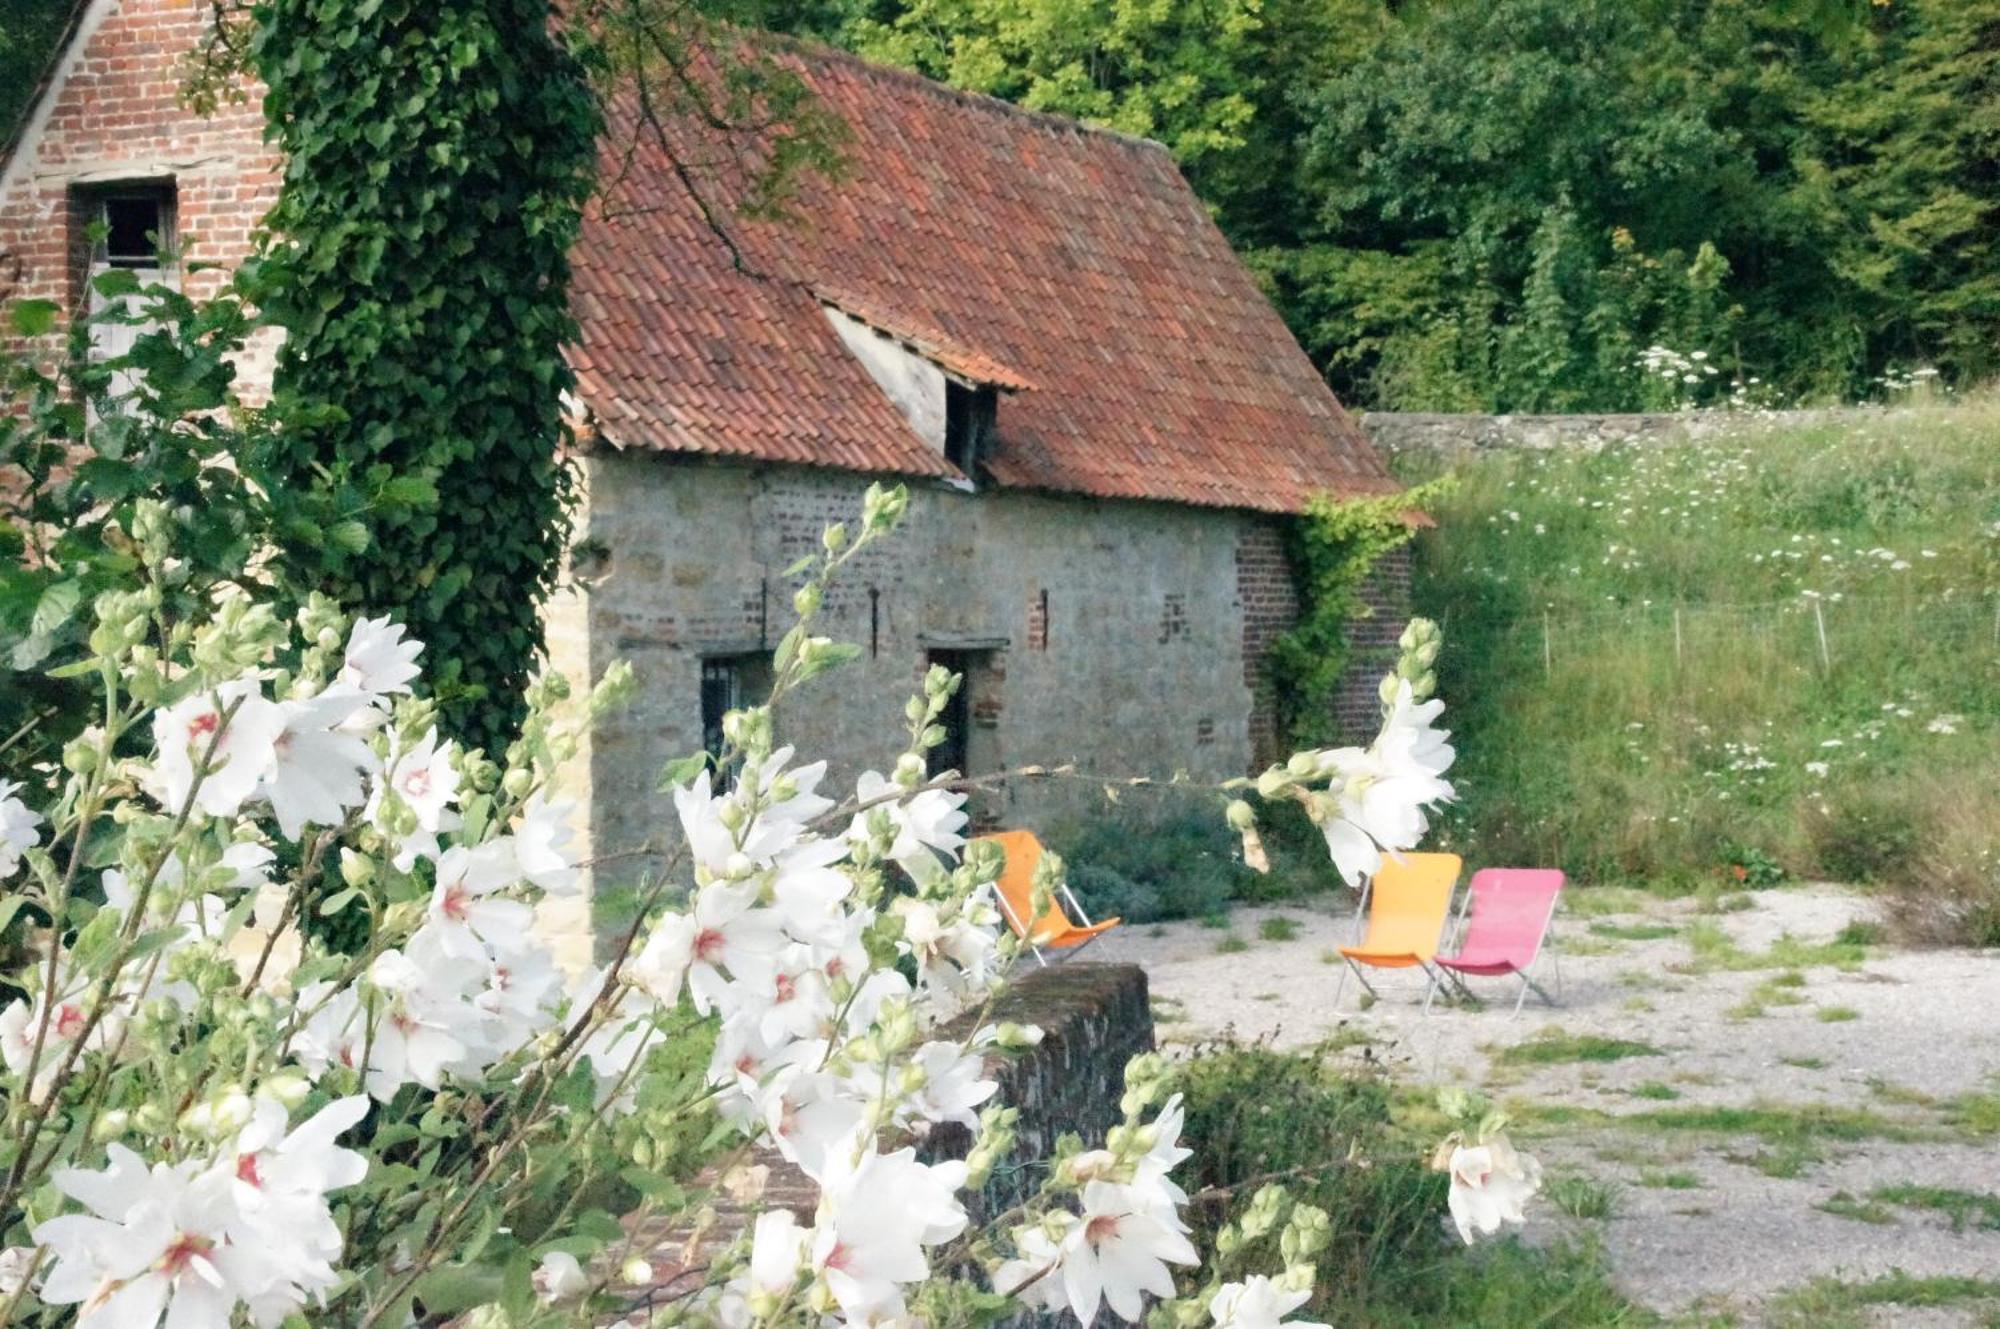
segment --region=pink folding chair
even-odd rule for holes
[[[1494,977],[1516,974],[1523,983],[1513,1012],[1518,1015],[1530,989],[1552,1006],[1555,1002],[1528,972],[1546,950],[1555,970],[1557,992],[1561,991],[1560,959],[1548,945],[1555,910],[1565,879],[1562,871],[1549,869],[1489,868],[1477,872],[1471,881],[1464,910],[1465,924],[1457,954],[1436,956],[1435,964],[1462,995],[1471,996],[1465,976]],[[1426,996],[1426,1014],[1436,988]]]

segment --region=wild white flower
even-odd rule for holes
[[[1010,1235],[1016,1252],[1014,1257],[1001,1263],[992,1274],[992,1285],[996,1292],[1013,1297],[1024,1306],[1050,1314],[1059,1313],[1069,1306],[1067,1291],[1061,1274],[1062,1238],[1079,1221],[1074,1214],[1059,1212],[1051,1216],[1049,1223],[1057,1229],[1053,1236],[1045,1225],[1037,1224],[1015,1229]]]
[[[779,919],[773,911],[758,907],[752,885],[715,882],[697,892],[691,914],[666,914],[659,919],[634,965],[634,978],[665,1003],[677,999],[680,983],[685,978],[697,1010],[707,1014],[726,988],[728,977],[772,956],[785,944]]]
[[[938,855],[953,856],[965,844],[961,832],[969,820],[962,809],[967,797],[965,793],[929,788],[910,793],[876,771],[863,771],[856,783],[856,798],[864,807],[851,822],[847,839],[864,844],[871,838],[870,821],[877,810],[885,813],[894,833],[884,855],[917,880],[925,880],[938,866]]]
[[[866,1114],[866,1094],[855,1095],[834,1075],[795,1069],[781,1075],[765,1090],[764,1115],[773,1142],[782,1154],[815,1179],[826,1175],[834,1157],[843,1151],[851,1154]]]
[[[446,1068],[464,1059],[469,1051],[458,1027],[464,1018],[452,1009],[464,994],[465,976],[456,966],[418,963],[402,951],[390,950],[378,955],[370,968],[370,979],[380,994],[366,1076],[367,1091],[379,1101],[387,1102],[403,1085],[414,1082],[432,1090],[440,1087]]]
[[[1061,1278],[1070,1309],[1084,1325],[1092,1323],[1101,1302],[1130,1323],[1141,1319],[1146,1294],[1167,1298],[1175,1293],[1170,1264],[1196,1264],[1199,1258],[1169,1206],[1162,1210],[1155,1196],[1138,1187],[1091,1180],[1082,1187],[1083,1214],[1060,1243]]]
[[[1311,1288],[1291,1289],[1263,1275],[1253,1275],[1242,1282],[1224,1284],[1209,1301],[1209,1309],[1215,1329],[1278,1329],[1282,1326],[1290,1326],[1294,1329],[1330,1329],[1325,1323],[1290,1320],[1283,1318],[1311,1299]]]
[[[531,1282],[538,1300],[545,1305],[551,1305],[579,1296],[589,1288],[590,1282],[576,1255],[562,1251],[551,1251],[544,1255],[531,1276]]]
[[[951,1240],[964,1230],[968,1218],[956,1194],[966,1183],[966,1166],[962,1161],[923,1165],[909,1147],[883,1156],[871,1148],[856,1162],[842,1156],[833,1160],[823,1184],[812,1249],[813,1265],[842,1309],[850,1317],[894,1317],[903,1314],[902,1286],[924,1279],[930,1273],[925,1248]]]
[[[732,790],[717,793],[711,773],[704,768],[689,784],[674,789],[673,799],[698,877],[727,876],[737,855],[753,868],[765,867],[804,836],[806,825],[832,807],[832,801],[816,794],[817,785],[824,775],[827,763],[817,762],[786,772],[793,748],[779,748],[756,770],[743,772]]]
[[[21,786],[17,783],[0,780],[0,881],[7,879],[18,869],[23,852],[37,845],[40,837],[36,828],[42,823],[42,818],[17,797]]]
[[[406,638],[404,626],[384,616],[376,619],[358,618],[353,624],[341,667],[335,677],[335,686],[360,694],[371,704],[391,694],[410,693],[412,684],[422,671],[417,661],[423,650],[422,643]]]
[[[550,894],[567,894],[575,890],[578,874],[571,845],[574,834],[572,821],[577,805],[572,801],[551,801],[538,792],[526,802],[514,829],[513,844],[521,875],[539,889]]]
[[[1491,1235],[1504,1223],[1525,1223],[1524,1204],[1541,1189],[1541,1167],[1532,1156],[1517,1152],[1502,1134],[1493,1134],[1477,1146],[1458,1145],[1451,1152],[1448,1165],[1450,1180],[1449,1209],[1462,1239],[1470,1245],[1477,1234]]]
[[[490,956],[489,946],[505,944],[527,933],[533,921],[533,909],[524,902],[499,894],[517,882],[517,864],[511,845],[503,840],[492,840],[473,848],[454,846],[443,853],[437,863],[436,878],[428,910],[428,928],[444,953],[455,958],[484,963]]]
[[[924,1079],[904,1109],[926,1122],[956,1122],[973,1131],[978,1127],[978,1108],[998,1092],[998,1083],[985,1077],[985,1059],[979,1052],[962,1050],[956,1043],[933,1041],[921,1046],[911,1063]]]
[[[193,809],[211,816],[232,817],[252,795],[275,761],[275,744],[286,723],[282,709],[263,696],[258,680],[246,677],[195,693],[172,707],[154,712],[152,726],[156,752],[143,782],[148,793],[167,811],[177,814],[193,797]]]
[[[29,1279],[29,1270],[35,1263],[36,1248],[23,1246],[0,1249],[0,1297],[15,1297]]]
[[[456,828],[456,815],[450,810],[459,795],[459,776],[454,763],[456,744],[448,739],[441,744],[434,729],[394,756],[371,794],[365,813],[380,826],[385,786],[415,816],[416,830],[402,838],[393,862],[399,870],[408,872],[419,857],[436,858],[439,852],[438,833]]]
[[[297,839],[307,825],[338,826],[349,810],[365,802],[364,774],[374,769],[377,758],[362,739],[339,728],[366,703],[359,697],[328,692],[315,698],[281,702],[282,727],[274,741],[272,765],[263,775],[258,791],[267,799],[286,839]]]

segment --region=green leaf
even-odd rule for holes
[[[14,302],[11,315],[13,327],[17,334],[25,338],[31,338],[43,336],[53,331],[60,313],[60,306],[54,301],[38,299],[22,299]]]
[[[340,913],[361,894],[357,888],[348,887],[328,897],[319,904],[317,912],[321,917],[333,917]]]

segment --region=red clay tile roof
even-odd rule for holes
[[[965,93],[820,48],[786,47],[782,52],[851,132],[840,179],[807,181],[787,221],[727,221],[746,273],[711,229],[656,141],[616,128],[606,141],[639,145],[603,208],[590,217],[575,255],[574,309],[583,333],[573,356],[582,397],[601,436],[618,446],[950,478],[957,472],[916,434],[830,327],[822,301],[909,343],[954,374],[1006,387],[984,469],[999,485],[1289,512],[1318,490],[1350,495],[1395,490],[1383,463],[1300,350],[1161,147]],[[732,199],[710,197],[715,212],[728,217]]]

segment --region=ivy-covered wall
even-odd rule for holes
[[[541,644],[539,613],[566,537],[570,483],[563,466],[561,396],[572,380],[560,350],[571,335],[568,256],[592,182],[598,119],[581,60],[551,30],[547,0],[271,0],[259,6],[252,50],[273,142],[284,154],[284,176],[260,273],[265,298],[290,328],[275,375],[274,405],[288,421],[288,469],[297,485],[331,490],[342,510],[364,505],[368,547],[331,541],[312,526],[285,533],[293,574],[368,612],[398,615],[424,641],[446,728],[468,743],[499,747],[512,736]]]

